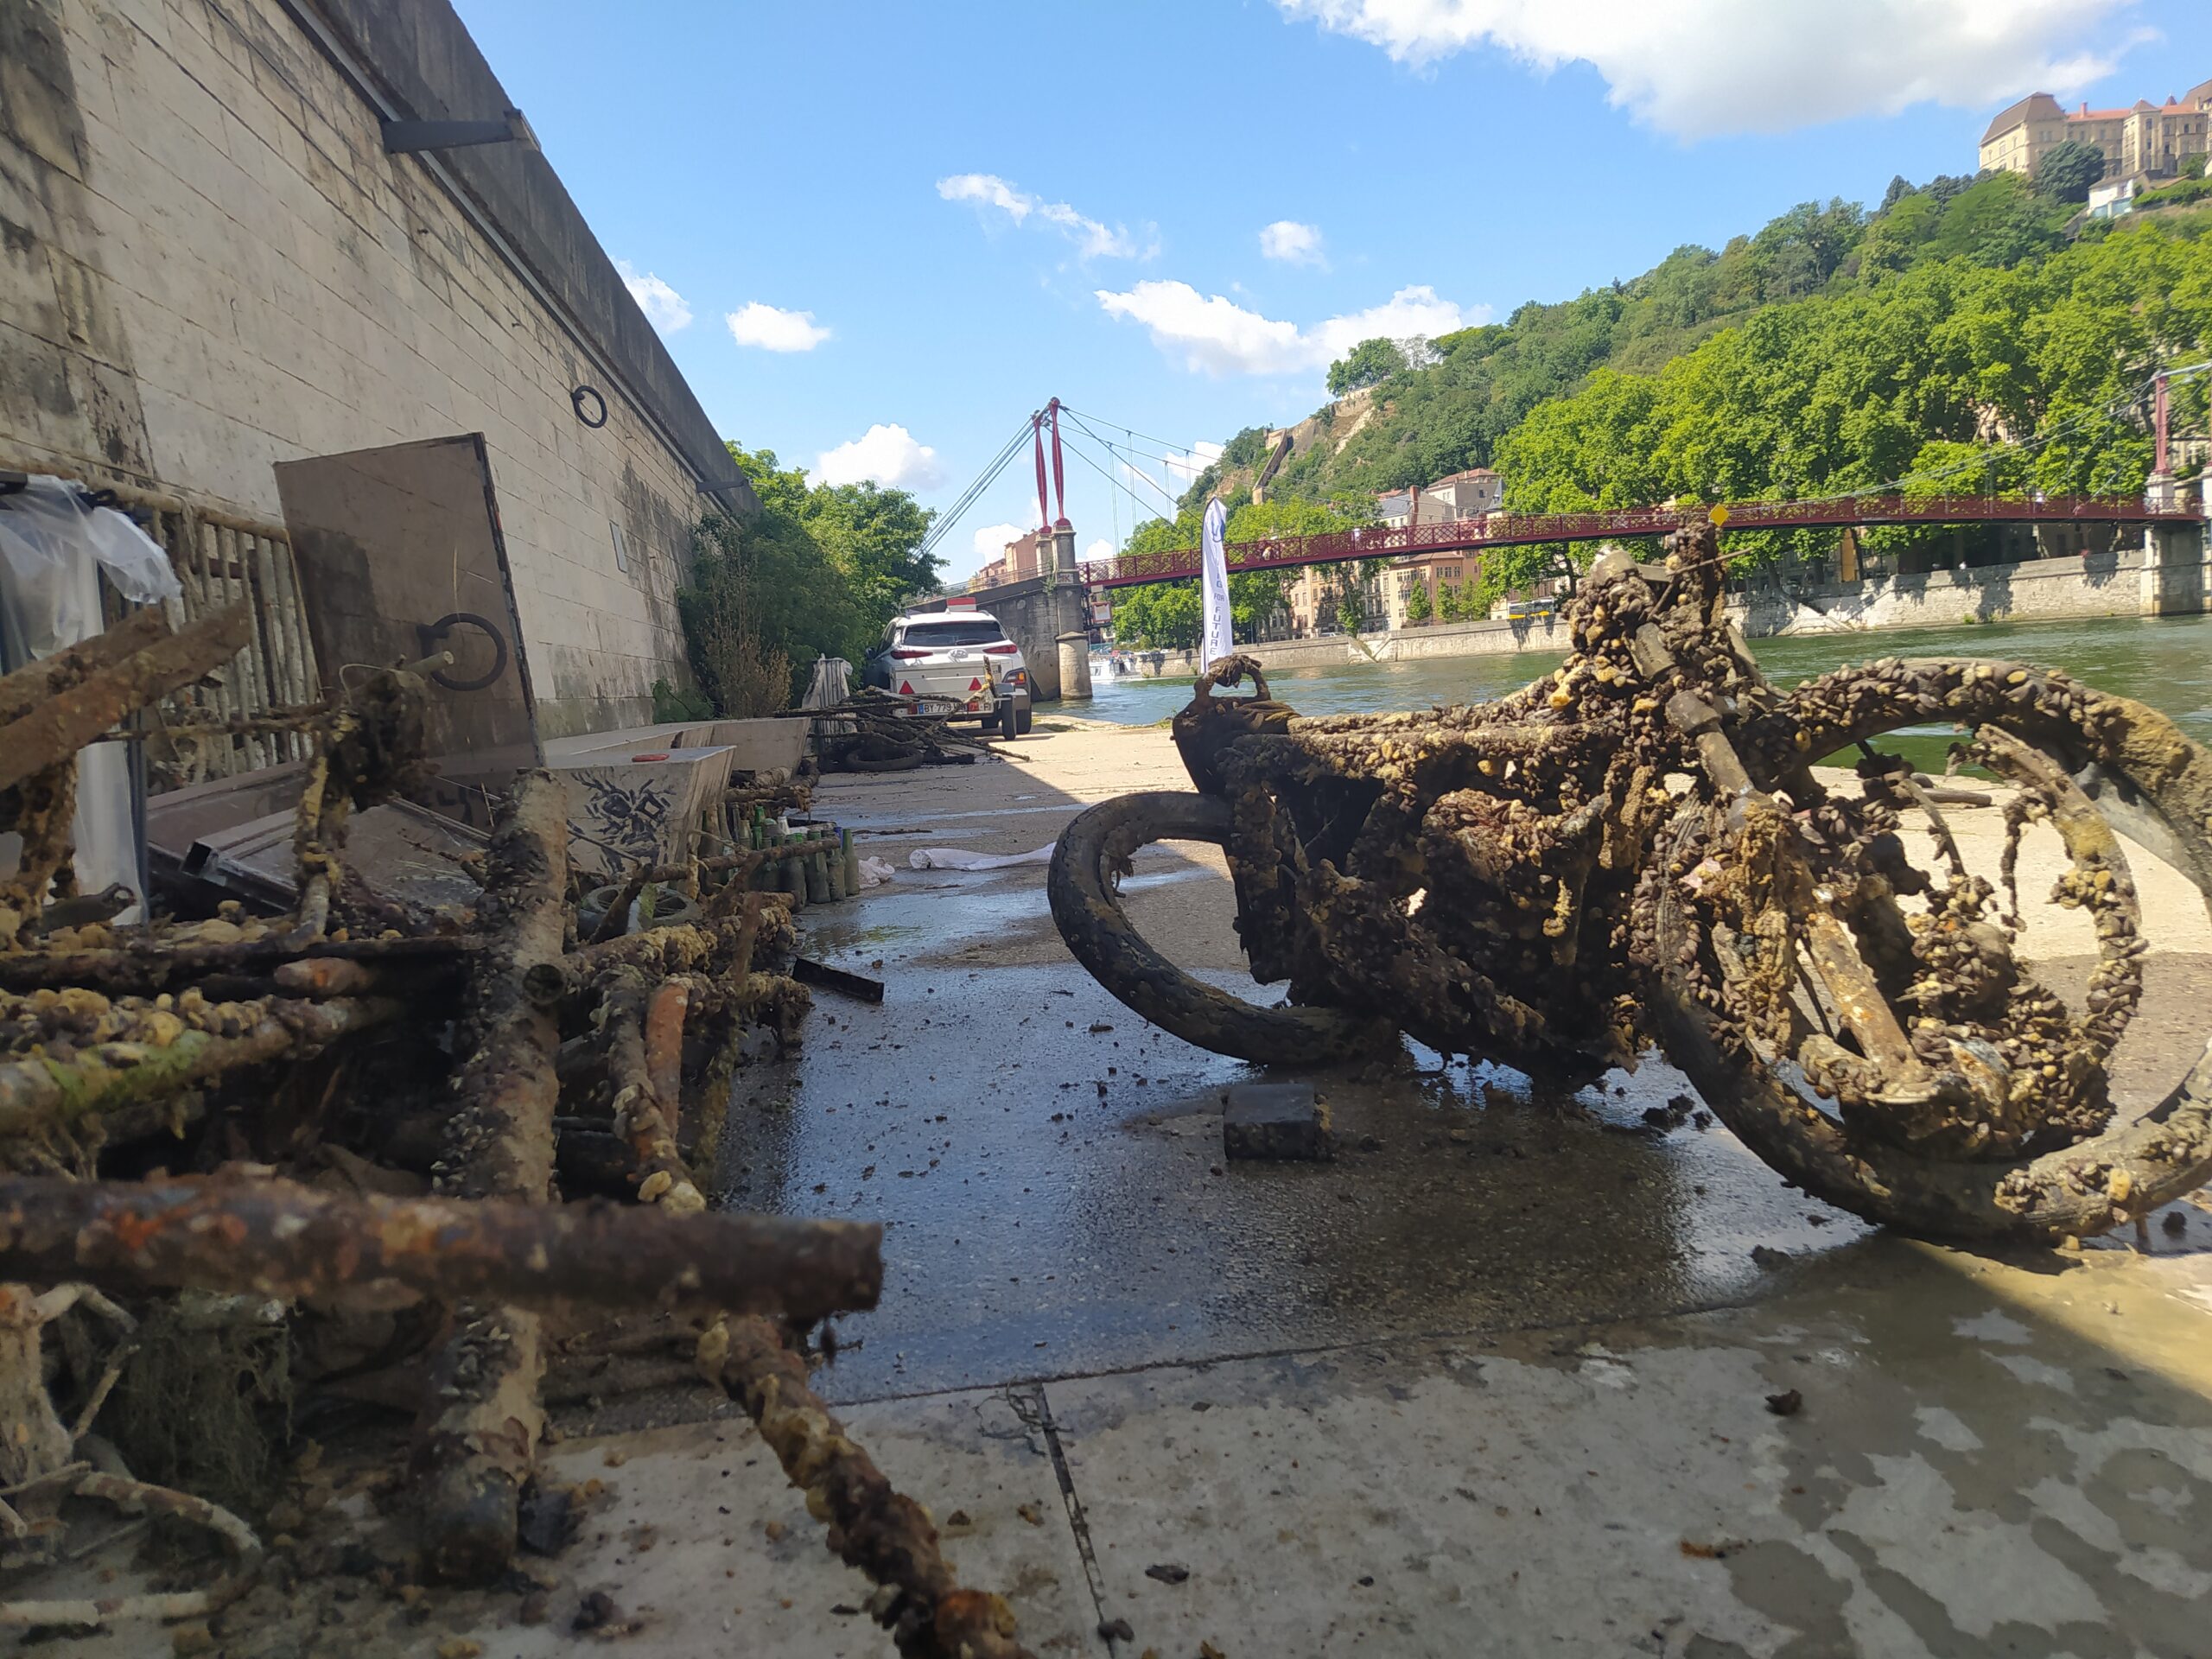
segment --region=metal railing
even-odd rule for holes
[[[320,699],[323,694],[289,533],[283,525],[245,517],[175,493],[100,475],[79,462],[10,457],[0,463],[11,470],[63,477],[114,500],[167,552],[184,593],[166,607],[173,626],[181,627],[213,611],[244,602],[255,619],[252,640],[238,656],[205,680],[162,702],[156,723],[210,724],[260,716]],[[312,745],[301,733],[280,731],[183,738],[162,747],[149,767],[149,787],[159,790],[252,772],[308,757]]]
[[[1280,569],[1438,551],[1478,551],[1493,547],[1659,536],[1705,518],[1708,509],[1657,506],[1557,514],[1491,513],[1476,518],[1398,528],[1369,526],[1319,534],[1232,543],[1225,550],[1230,570]],[[2048,497],[2038,499],[1980,496],[1911,498],[1891,495],[1860,495],[1797,501],[1730,504],[1725,526],[1728,531],[1881,525],[2004,524],[2197,524],[2204,520],[2199,509],[2150,507],[2139,498]],[[1087,562],[1080,568],[1086,585],[1109,588],[1179,579],[1196,575],[1199,552],[1192,547]]]

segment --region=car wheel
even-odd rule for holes
[[[1026,702],[1018,705],[1017,716],[1017,730],[1019,734],[1026,735],[1031,731],[1033,723],[1033,707]]]
[[[999,718],[1001,734],[1009,741],[1018,735],[1019,730],[1018,704],[1014,699],[1008,699],[1001,704],[999,710]]]

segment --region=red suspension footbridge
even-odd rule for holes
[[[1395,527],[1370,526],[1229,543],[1225,550],[1230,571],[1256,571],[1536,544],[1595,542],[1658,536],[1713,516],[1730,532],[1889,526],[2063,525],[2139,528],[2203,524],[2202,504],[2177,499],[2161,505],[2143,496],[2035,495],[2020,497],[1864,493],[1814,499],[1728,503],[1719,509],[1678,505],[1548,514],[1497,512]],[[1175,519],[1179,505],[1165,487],[1128,459],[1132,451],[1055,398],[1027,418],[957,503],[939,517],[924,551],[941,539],[1025,447],[1034,454],[1039,522],[1044,533],[1071,531],[1065,509],[1065,455],[1074,453],[1148,515]],[[1191,578],[1199,570],[1199,550],[1194,546],[1084,561],[1074,567],[1087,588],[1109,589]],[[2156,471],[2164,474],[2169,467],[2165,376],[2160,375],[2152,398]],[[1147,485],[1161,499],[1157,505],[1137,494],[1131,480]],[[1084,439],[1103,450],[1103,461],[1085,452]],[[1047,501],[1048,478],[1058,512]]]
[[[1556,514],[1493,513],[1455,521],[1391,528],[1358,527],[1321,534],[1230,543],[1225,549],[1230,571],[1251,571],[1432,553],[1474,552],[1509,546],[1610,540],[1662,535],[1707,518],[1710,509],[1657,507]],[[2147,507],[2141,498],[2062,497],[2018,500],[1979,497],[1907,498],[1890,495],[1840,497],[1823,500],[1731,504],[1725,508],[1726,531],[1907,524],[1955,525],[1987,524],[2141,525],[2201,522],[2197,512]],[[1197,548],[1085,561],[1079,568],[1088,586],[1109,588],[1180,579],[1198,573]]]

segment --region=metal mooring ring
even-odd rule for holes
[[[452,613],[422,629],[425,652],[457,626],[472,625],[489,637],[494,650],[494,659],[490,670],[468,680],[454,677],[448,668],[434,670],[428,677],[443,688],[454,692],[473,692],[488,688],[504,674],[509,660],[509,647],[504,635],[490,620],[476,613]]]
[[[608,420],[608,408],[603,395],[589,385],[579,385],[570,391],[572,406],[579,421],[588,428],[595,429],[604,427]],[[587,400],[596,406],[596,418],[585,413]]]

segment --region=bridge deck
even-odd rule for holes
[[[1367,527],[1313,536],[1233,543],[1225,550],[1231,571],[1252,571],[1434,552],[1477,551],[1499,547],[1662,535],[1703,518],[1707,509],[1644,508],[1549,515],[1497,513],[1452,522],[1394,529]],[[1818,500],[1732,504],[1726,509],[1728,531],[1904,524],[2087,524],[2121,526],[2203,524],[2201,512],[2151,509],[2139,498],[2050,497],[2032,500],[1978,497],[1853,496]],[[1085,562],[1081,568],[1087,586],[1110,588],[1191,577],[1198,570],[1198,550],[1191,548]]]

